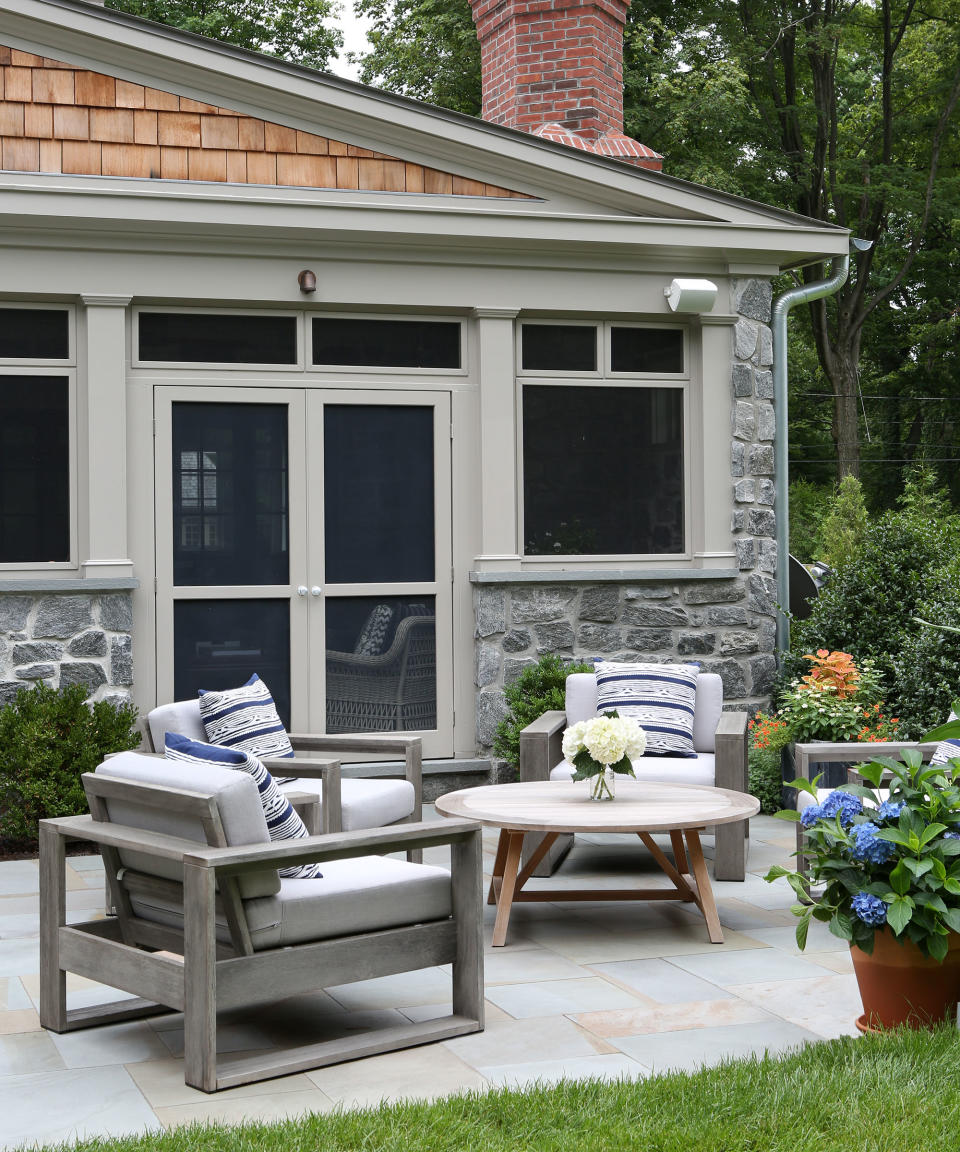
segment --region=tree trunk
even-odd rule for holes
[[[835,352],[835,369],[831,381],[835,397],[832,430],[836,453],[837,481],[849,474],[859,478],[860,470],[860,445],[857,358],[850,350],[837,348]]]

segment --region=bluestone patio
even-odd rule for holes
[[[515,907],[506,948],[489,948],[494,908],[487,906],[486,1030],[479,1034],[207,1095],[183,1085],[182,1018],[177,1014],[62,1035],[43,1032],[38,1022],[38,868],[36,860],[3,862],[0,869],[0,1147],[129,1133],[205,1120],[268,1120],[390,1101],[581,1077],[640,1078],[665,1069],[690,1068],[752,1053],[775,1052],[854,1031],[860,1003],[846,945],[818,924],[802,955],[795,945],[790,891],[782,881],[770,886],[761,878],[772,863],[786,863],[795,842],[793,828],[768,816],[753,819],[746,882],[716,882],[715,891],[725,935],[724,945],[711,945],[696,907],[680,904],[527,903]],[[221,1041],[233,1051],[263,1049],[322,1028],[334,1034],[402,1017],[420,1021],[439,1011],[448,994],[449,977],[437,968],[359,983],[257,1010],[221,1028]],[[601,887],[668,883],[634,836],[581,837],[557,876],[541,884]],[[100,857],[73,857],[68,864],[68,918],[79,921],[102,913],[104,888]],[[68,977],[70,1006],[111,998],[113,993],[82,978]],[[492,866],[496,835],[487,830],[484,841],[486,871]],[[441,850],[431,850],[428,861],[442,864]]]

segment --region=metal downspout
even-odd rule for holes
[[[788,290],[774,301],[772,313],[774,401],[775,407],[775,502],[777,557],[777,594],[776,643],[778,651],[786,651],[789,646],[789,578],[788,411],[787,319],[789,310],[797,303],[806,303],[835,293],[846,281],[849,271],[850,258],[848,254],[834,258],[835,273],[828,279]]]

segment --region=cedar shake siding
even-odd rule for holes
[[[7,47],[0,47],[0,166],[3,170],[320,188],[528,199],[519,193],[231,111]]]

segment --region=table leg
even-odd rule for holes
[[[691,867],[697,886],[698,898],[697,902],[704,916],[707,925],[709,940],[714,943],[724,943],[723,935],[706,865],[704,859],[697,829],[685,829],[685,836]]]
[[[505,830],[501,829],[487,900],[488,905],[496,904],[497,899],[499,882],[502,880],[507,851],[508,839],[508,834]]]
[[[686,857],[682,832],[678,830],[671,830],[670,836],[677,870],[682,874],[686,874],[689,870]]]
[[[522,832],[505,832],[501,835],[506,835],[507,841],[502,880],[497,903],[497,913],[494,927],[492,945],[499,948],[504,945],[516,884],[524,837]]]

